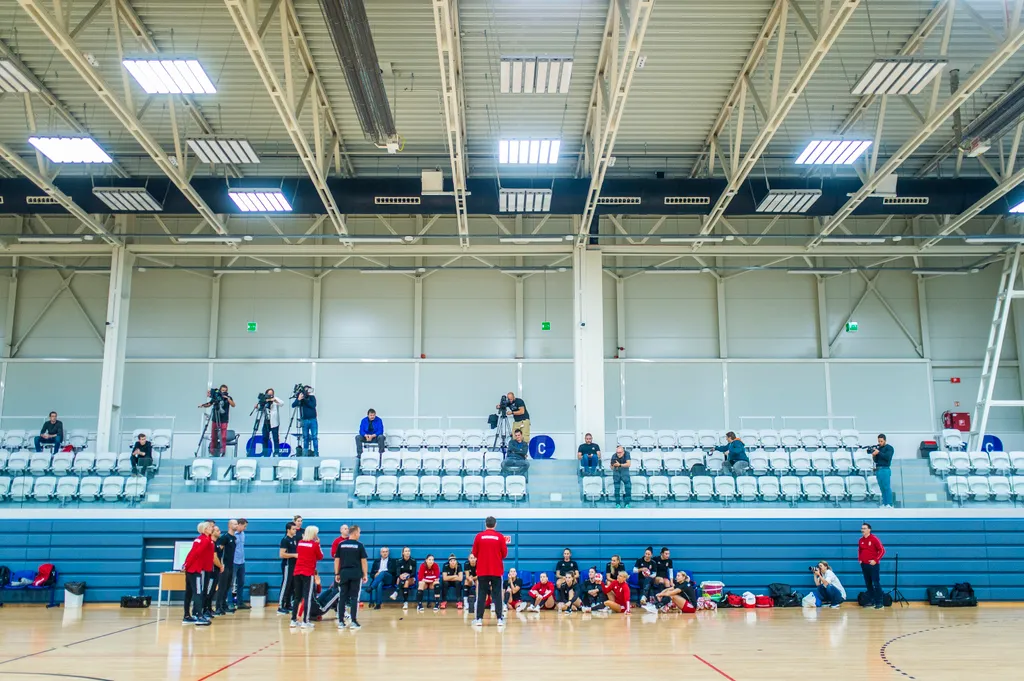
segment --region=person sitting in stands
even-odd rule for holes
[[[407,610],[412,593],[417,590],[418,581],[417,578],[418,573],[416,561],[411,556],[411,549],[405,546],[402,551],[401,558],[398,562],[397,567],[397,576],[396,587],[390,597],[391,600],[396,600],[401,595],[403,603],[403,610]]]
[[[510,567],[504,587],[504,594],[505,602],[509,609],[520,612],[528,606],[527,602],[522,600],[521,595],[523,584],[522,579],[518,577],[517,569]]]
[[[133,475],[137,475],[140,471],[144,474],[153,463],[152,443],[147,441],[147,437],[145,433],[140,433],[136,443],[134,443],[131,453],[131,471]]]
[[[601,451],[599,445],[593,443],[593,437],[591,433],[587,433],[584,438],[584,443],[579,445],[577,455],[584,476],[599,475],[601,468]]]
[[[586,583],[582,585],[582,601],[583,605],[582,610],[585,614],[593,611],[600,611],[605,609],[605,598],[602,587],[603,581],[601,574],[597,572],[596,567],[591,567],[588,576]]]
[[[62,422],[57,419],[57,412],[51,411],[48,416],[48,420],[44,422],[39,435],[35,437],[35,452],[41,452],[44,445],[52,445],[54,454],[58,452],[64,439],[64,431]]]
[[[445,609],[449,601],[457,603],[460,610],[462,608],[463,588],[464,577],[462,567],[454,554],[450,554],[448,560],[444,566],[441,577],[441,600],[440,609]]]
[[[424,562],[420,566],[418,574],[417,603],[417,611],[421,613],[424,609],[422,603],[424,596],[432,606],[435,612],[439,610],[439,606],[435,599],[435,590],[440,578],[440,568],[434,561],[434,555],[428,554]]]
[[[747,456],[744,443],[738,439],[734,431],[728,431],[726,435],[727,444],[714,448],[720,452],[727,453],[726,460],[723,469],[724,472],[733,472],[737,474],[743,473],[749,466],[749,460]]]
[[[528,609],[533,612],[540,612],[541,609],[552,609],[555,607],[554,592],[554,584],[549,581],[546,573],[541,573],[539,581],[529,590],[529,595],[533,602]]]
[[[626,614],[630,613],[630,589],[627,582],[628,576],[625,572],[619,573],[616,581],[605,584],[602,588],[607,597],[605,605],[614,612]]]
[[[689,576],[685,571],[680,571],[675,574],[672,584],[660,591],[655,597],[663,612],[668,612],[673,605],[682,611],[687,601],[695,610],[697,606],[697,595]],[[654,603],[650,602],[643,606],[649,613],[657,613],[657,607]]]
[[[560,580],[559,585],[556,589],[558,611],[568,615],[574,609],[579,609],[582,607],[581,588],[577,582],[575,576],[576,573],[568,573]]]
[[[502,463],[502,474],[507,475],[525,475],[530,466],[529,457],[529,444],[524,440],[522,431],[518,429],[514,431],[513,440],[508,443],[506,456]]]
[[[367,416],[362,419],[356,439],[356,444],[357,454],[362,454],[364,444],[371,445],[376,444],[378,448],[379,453],[383,453],[386,446],[386,438],[382,419],[378,418],[374,409],[370,408],[367,413]]]

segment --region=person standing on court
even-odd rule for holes
[[[489,515],[485,521],[485,530],[477,534],[474,540],[471,553],[477,557],[477,591],[475,615],[471,625],[482,626],[488,595],[494,605],[498,626],[505,626],[502,592],[502,577],[504,573],[503,560],[507,557],[508,549],[504,536],[496,530],[496,518]]]
[[[203,602],[205,593],[204,584],[204,574],[213,570],[215,547],[211,536],[214,524],[204,521],[197,525],[198,535],[185,559],[182,569],[185,573],[185,592],[183,624],[192,624],[198,626],[209,626],[212,622],[203,616]]]
[[[292,610],[292,603],[294,579],[294,573],[297,556],[297,525],[293,520],[286,524],[286,532],[279,545],[279,558],[281,559],[282,581],[279,598],[278,614],[290,615]]]
[[[893,447],[887,444],[887,437],[883,434],[879,434],[877,439],[878,445],[869,451],[874,460],[876,477],[880,491],[882,508],[893,508],[894,501],[891,483],[891,463],[894,453]]]
[[[880,582],[880,562],[885,553],[884,545],[872,531],[871,524],[863,523],[861,529],[862,536],[859,541],[858,548],[858,559],[860,563],[868,594],[872,601],[875,609],[883,609],[883,593]]]
[[[234,573],[234,563],[237,544],[236,534],[237,530],[237,522],[233,519],[229,519],[227,532],[220,537],[217,542],[222,564],[216,596],[216,600],[214,614],[219,616],[228,614],[227,609],[227,603],[231,593],[231,589]]]
[[[245,547],[246,529],[249,522],[244,518],[238,518],[237,524],[235,556],[233,569],[234,577],[234,587],[233,592],[234,602],[229,604],[229,611],[236,609],[250,609],[250,606],[245,604],[243,595],[245,584],[245,555],[244,551]]]
[[[353,630],[361,629],[357,620],[360,593],[362,584],[366,582],[368,573],[367,564],[368,555],[364,545],[359,541],[360,529],[358,525],[352,525],[348,530],[348,536],[337,545],[334,556],[335,560],[335,581],[339,583],[338,620],[338,629],[346,627],[344,620],[346,605],[349,607],[350,619],[349,627]]]
[[[302,539],[298,542],[296,550],[297,556],[295,566],[295,595],[290,626],[311,629],[315,627],[311,620],[312,602],[314,598],[315,586],[314,577],[317,571],[317,563],[324,558],[318,535],[318,526],[310,525],[304,530]],[[301,603],[302,607],[302,623],[296,622]]]

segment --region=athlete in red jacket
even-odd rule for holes
[[[302,540],[298,542],[296,551],[297,555],[294,578],[295,584],[293,588],[296,595],[290,627],[314,628],[314,624],[310,620],[315,587],[313,578],[317,571],[317,562],[324,558],[318,535],[318,527],[311,525],[304,529]],[[302,620],[301,625],[297,620],[300,604],[302,605]]]
[[[624,613],[628,614],[630,611],[630,589],[627,581],[629,576],[624,572],[619,572],[615,581],[609,582],[602,586],[602,589],[609,598],[606,602],[606,606],[616,613]]]
[[[440,579],[440,567],[436,563],[432,554],[428,554],[418,570],[417,611],[422,613],[423,609],[422,601],[426,595],[428,602],[432,604],[435,611],[439,609],[438,604],[435,600],[435,588]]]
[[[209,626],[211,621],[203,616],[203,603],[205,592],[204,573],[212,572],[214,564],[215,544],[211,537],[214,526],[212,522],[204,521],[197,525],[198,535],[185,559],[182,570],[186,573],[186,580],[183,624],[194,624],[198,626]]]
[[[877,536],[872,534],[871,527],[869,523],[863,523],[861,528],[862,536],[859,541],[858,548],[858,557],[862,570],[868,595],[872,598],[875,610],[883,608],[883,593],[880,583],[880,562],[885,553],[884,546]]]
[[[553,594],[554,594],[554,584],[549,581],[546,573],[541,573],[538,582],[533,585],[529,592],[529,595],[533,602],[529,607],[529,611],[538,612],[542,609],[552,609],[555,605]]]
[[[471,552],[477,559],[476,571],[477,579],[476,612],[472,625],[482,625],[488,595],[494,606],[499,626],[504,626],[505,622],[503,608],[502,587],[501,583],[504,572],[503,561],[507,556],[508,550],[504,535],[496,531],[496,519],[492,516],[488,516],[485,521],[486,529],[475,536]]]

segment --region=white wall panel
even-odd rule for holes
[[[39,423],[31,427],[32,421],[3,422],[3,427],[38,428],[49,411],[54,410],[60,414],[92,417],[90,427],[95,430],[99,397],[101,362],[51,361],[47,362],[9,362],[7,368],[3,417],[28,416],[39,418]],[[83,424],[74,424],[68,421],[66,427],[87,427]]]
[[[623,363],[616,361],[607,361],[604,363],[605,381],[605,427],[608,432],[612,433],[619,428],[619,416],[622,415],[621,410],[622,383],[620,369]]]
[[[531,433],[535,435],[558,432],[565,433],[573,433],[575,429],[574,414],[573,366],[571,362],[558,363],[548,362],[523,362],[522,374],[523,378],[522,396],[525,401],[528,395],[527,407],[531,415]]]
[[[619,358],[617,327],[617,308],[616,281],[611,277],[606,275],[603,280],[604,307],[603,311],[604,325],[604,358]],[[610,423],[606,418],[606,423]]]
[[[195,363],[173,362],[127,362],[125,368],[121,429],[128,432],[141,427],[171,428],[171,422],[158,419],[151,420],[136,418],[143,416],[172,416],[175,431],[198,431],[201,426],[203,411],[196,406],[206,401],[206,392],[208,364],[204,361]],[[242,422],[238,407],[231,416],[232,427],[238,427]]]
[[[981,368],[934,369],[933,373],[936,407],[936,424],[940,415],[944,411],[964,412],[973,413],[980,380]],[[1024,410],[1017,408],[993,408],[990,412],[987,432],[1001,436],[1006,432],[1024,432]],[[994,398],[1000,400],[1021,400],[1021,389],[1017,367],[1001,367],[996,379],[994,394]],[[953,377],[960,378],[960,383],[954,384],[949,381]],[[978,427],[979,423],[971,426]]]
[[[794,362],[772,363],[729,362],[728,369],[730,428],[772,428],[772,421],[749,419],[741,422],[741,417],[767,416],[776,418],[773,427],[782,428],[781,416],[821,416],[827,414],[825,367],[823,363],[817,362],[800,363]],[[809,423],[803,427],[816,427],[817,423]],[[802,427],[797,423],[789,427]]]
[[[423,339],[424,352],[429,359],[452,358],[515,358],[515,285],[512,278],[497,272],[471,271],[467,272],[441,271],[427,277],[424,282]]]
[[[532,275],[524,279],[524,326],[525,358],[534,359],[571,359],[573,354],[573,286],[571,270],[564,273]],[[544,321],[550,322],[550,330],[546,331],[541,328]],[[612,322],[614,327],[614,316]]]
[[[333,273],[323,279],[321,295],[321,358],[411,358],[413,351],[414,280],[410,277],[398,275],[368,275],[350,271]],[[307,302],[306,307],[311,310],[311,303]]]
[[[926,284],[933,359],[940,360],[981,360],[984,355],[993,313],[1002,263],[997,263],[974,275],[966,276],[946,276],[930,278]],[[1009,323],[1003,349],[1003,360],[1017,357],[1013,323]]]
[[[651,416],[651,428],[692,429],[725,427],[722,367],[720,362],[679,363],[669,362],[631,362],[626,362],[626,414],[632,416]],[[647,427],[644,421],[633,420],[627,422],[626,428],[640,428]]]
[[[132,296],[130,305],[127,356],[131,358],[206,358],[208,351],[210,310],[213,281],[190,273],[148,269],[144,272],[134,271],[132,281]]]
[[[717,308],[714,279],[708,275],[640,275],[629,279],[625,283],[626,352],[628,358],[709,358],[718,356]]]
[[[833,414],[837,416],[857,416],[857,426],[862,429],[886,431],[929,431],[935,427],[935,418],[929,411],[929,394],[931,389],[926,363],[898,363],[834,362],[830,367],[832,392]],[[844,427],[837,421],[836,427]]]
[[[854,307],[867,288],[863,278],[855,273],[827,279],[826,286],[830,339],[838,333],[838,341],[832,350],[832,358],[920,358],[914,345],[873,292],[868,295],[852,318],[858,323],[858,331],[849,333],[843,329]],[[876,287],[916,341],[920,343],[920,329],[915,276],[907,271],[881,273],[876,280]]]
[[[108,276],[93,274],[77,274],[69,285],[78,297],[85,311],[84,315],[67,290],[63,292],[43,315],[19,348],[17,357],[50,357],[91,358],[102,357],[103,345],[86,319],[86,315],[101,332],[105,327],[106,304],[108,289]],[[56,271],[29,270],[20,272],[17,308],[15,320],[15,336],[20,342],[54,293],[61,285],[61,278]]]
[[[308,357],[311,317],[312,281],[294,274],[284,272],[276,274],[231,275],[222,278],[219,328],[218,353],[219,357],[244,358],[293,358]],[[249,321],[257,321],[257,333],[249,333],[246,328]]]
[[[510,391],[517,392],[518,378],[517,364],[513,362],[494,363],[478,362],[467,363],[451,362],[429,362],[421,364],[420,373],[419,416],[446,416],[471,417],[464,420],[452,421],[451,426],[461,428],[484,427],[480,425],[494,409],[501,395]],[[524,393],[520,395],[527,404],[527,408],[533,417],[531,401],[535,395]],[[437,427],[434,420],[421,422],[421,427]],[[478,414],[481,421],[474,420]],[[448,425],[442,422],[441,427]]]
[[[318,402],[318,418],[321,431],[341,431],[354,434],[369,407],[375,409],[385,422],[385,428],[402,428],[411,427],[411,423],[392,418],[399,416],[412,416],[414,409],[414,366],[412,362],[371,362],[341,363],[319,362],[316,368],[316,380],[311,383]],[[297,380],[287,385],[290,389]]]
[[[788,275],[784,272],[757,272],[727,279],[725,287],[729,358],[784,358],[815,357],[817,352],[817,327],[814,277]]]

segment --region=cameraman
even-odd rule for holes
[[[299,409],[301,422],[303,445],[307,456],[318,456],[318,436],[317,403],[311,387],[300,385],[291,406]]]
[[[823,605],[827,603],[833,608],[839,608],[846,598],[846,592],[843,586],[826,561],[819,561],[818,565],[811,568],[817,589],[818,594],[821,599]]]
[[[894,453],[893,447],[887,444],[887,437],[883,434],[879,434],[877,439],[878,445],[870,449],[869,454],[874,458],[875,471],[880,491],[882,508],[893,508],[894,500],[891,483],[891,464]]]
[[[518,430],[522,431],[523,439],[528,444],[530,437],[530,415],[526,408],[525,402],[520,398],[516,398],[513,392],[509,392],[496,407],[496,409],[504,409],[507,415],[513,416],[513,431]]]
[[[263,410],[262,442],[263,446],[263,456],[273,455],[278,456],[280,447],[279,436],[280,419],[279,414],[279,407],[285,403],[276,397],[273,389],[268,387],[255,407]]]
[[[202,408],[208,408],[212,406],[210,418],[211,435],[209,449],[211,456],[224,456],[226,449],[228,424],[230,408],[236,406],[228,391],[228,386],[222,384],[217,391],[212,389],[208,391],[209,401],[198,406]]]

